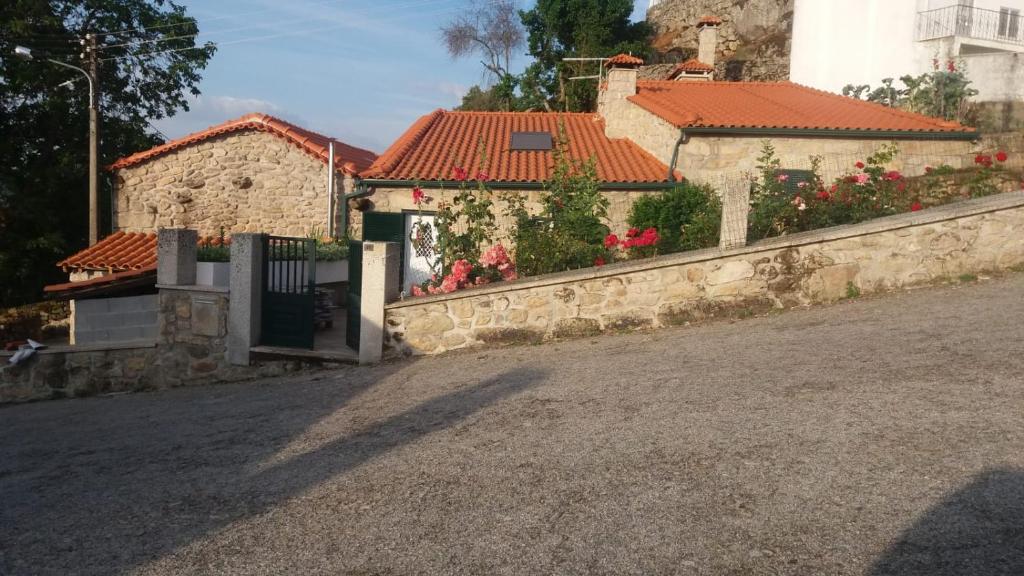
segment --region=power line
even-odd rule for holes
[[[144,56],[176,53],[191,50],[199,50],[211,47],[218,47],[248,42],[272,39],[296,35],[317,33],[331,30],[347,26],[347,22],[333,24],[327,27],[297,30],[289,32],[244,38],[220,42],[209,41],[201,46],[186,47],[175,49],[151,51],[101,59],[102,62],[114,61]],[[444,14],[454,12],[461,8],[449,8],[444,10],[415,16],[428,16]],[[377,22],[389,22],[409,16],[403,15],[397,18],[377,20]],[[440,0],[446,2],[453,0]]]
[[[102,46],[101,49],[107,49],[134,46],[145,44],[192,38],[205,35],[216,34],[224,34],[242,31],[279,26],[323,19],[318,15],[271,23],[267,22],[227,29],[210,31],[200,31],[195,33],[161,38],[132,41],[117,44]],[[417,0],[403,4],[394,4],[386,7],[392,10],[434,4],[450,3],[457,0]],[[362,16],[372,13],[371,9],[346,13],[345,16]],[[337,2],[341,0],[330,0],[309,6],[322,5]],[[266,10],[258,12],[266,12]]]

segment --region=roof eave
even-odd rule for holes
[[[741,135],[764,136],[799,136],[888,139],[892,138],[926,140],[952,140],[971,141],[979,139],[982,135],[980,131],[910,131],[906,130],[830,129],[735,127],[707,127],[679,126],[689,135]]]
[[[464,182],[449,180],[440,181],[436,180],[423,181],[404,179],[366,178],[359,182],[364,185],[371,187],[406,187],[417,186],[428,189],[459,188]],[[598,187],[603,190],[662,190],[675,184],[666,180],[655,182],[601,182]],[[488,188],[507,190],[541,190],[545,188],[545,182],[531,181],[486,181]]]

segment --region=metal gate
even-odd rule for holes
[[[359,241],[349,241],[349,279],[348,306],[346,324],[346,344],[355,350],[359,350],[359,334],[360,328],[363,242]],[[405,240],[405,213],[365,212],[363,216],[363,241],[397,242],[401,248],[400,262],[404,262]]]
[[[263,263],[261,341],[262,345],[313,349],[314,340],[315,280],[315,241],[311,239],[263,236]]]

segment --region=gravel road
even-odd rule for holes
[[[734,322],[443,356],[249,383],[0,407],[0,574],[912,574],[1024,574],[1024,274],[963,285],[924,289]]]

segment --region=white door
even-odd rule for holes
[[[435,218],[434,214],[405,214],[405,254],[403,266],[403,275],[404,279],[402,289],[407,295],[411,294],[411,285],[420,284],[430,279],[433,272],[431,266],[439,257],[436,244],[437,236],[434,226]],[[417,233],[424,235],[424,241],[418,244],[413,241]]]

